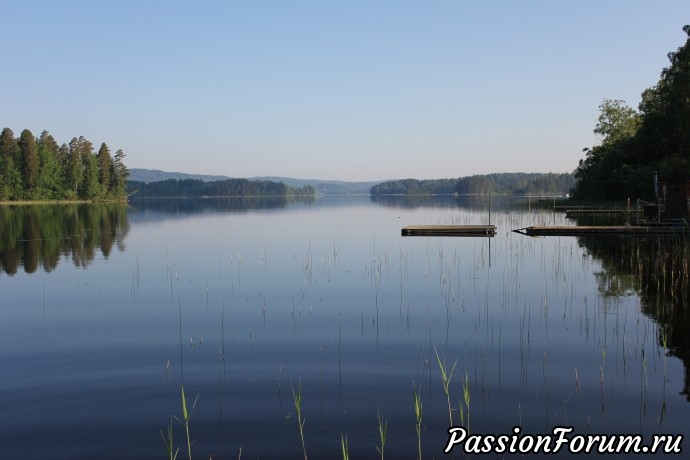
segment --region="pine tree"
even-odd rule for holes
[[[99,179],[105,193],[106,193],[110,190],[111,184],[110,172],[112,160],[109,149],[106,143],[102,143],[98,153],[99,173]]]
[[[39,161],[36,140],[30,130],[24,129],[20,136],[19,144],[20,152],[22,177],[25,189],[31,191],[37,183],[39,170]]]
[[[19,199],[22,193],[22,187],[20,171],[17,164],[17,160],[19,156],[19,148],[17,140],[14,138],[14,134],[10,128],[4,128],[0,134],[0,199],[4,200],[11,199]]]
[[[72,198],[77,198],[79,189],[83,180],[83,168],[80,151],[79,140],[75,137],[70,141],[69,148],[69,154],[66,166],[67,166],[66,171],[67,184],[71,191]]]
[[[129,172],[123,161],[126,155],[124,153],[120,148],[116,153],[114,157],[113,167],[114,177],[114,193],[116,197],[122,197],[126,195],[126,183]]]
[[[62,169],[59,156],[59,148],[57,143],[54,139],[48,132],[44,130],[39,138],[37,145],[40,164],[40,170],[38,180],[36,187],[39,198],[54,199],[61,198],[62,180]]]

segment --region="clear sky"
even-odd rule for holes
[[[662,69],[668,65],[667,54],[685,43],[684,25],[690,23],[690,0],[498,0],[454,1],[359,0],[191,1],[0,0],[0,127],[10,127],[17,135],[27,127],[37,136],[46,128],[60,144],[82,134],[97,146],[106,141],[111,150],[124,149],[127,166],[238,177],[271,176],[349,180],[374,180],[396,178],[447,178],[494,172],[572,172],[584,148],[599,143],[593,131],[602,99],[622,99],[636,109],[642,90],[656,84]]]

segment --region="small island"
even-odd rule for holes
[[[106,143],[102,143],[99,150],[95,153],[93,143],[82,136],[73,138],[68,144],[59,145],[50,133],[45,129],[37,139],[30,130],[24,129],[16,139],[13,131],[6,127],[0,133],[0,202],[9,201],[16,203],[24,201],[120,201],[125,200],[127,195],[126,188],[128,170],[123,161],[125,156],[120,148],[113,157]]]

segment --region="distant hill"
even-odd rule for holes
[[[326,194],[358,194],[360,193],[369,194],[372,187],[383,181],[369,181],[355,182],[328,180],[310,179],[300,179],[281,177],[275,177],[265,176],[263,177],[252,177],[251,180],[265,180],[277,182],[282,182],[291,187],[301,187],[309,185],[315,188],[319,193]]]
[[[573,173],[493,173],[491,174],[468,176],[455,179],[440,179],[426,180],[408,179],[383,182],[371,188],[371,195],[408,195],[459,194],[480,194],[493,193],[517,195],[538,194],[554,194],[563,195],[569,192],[575,185],[575,179]]]
[[[133,181],[142,182],[146,183],[163,181],[170,179],[190,179],[201,180],[206,182],[230,179],[230,177],[222,175],[210,175],[190,174],[178,172],[168,172],[159,170],[136,168],[130,168],[128,180]]]
[[[265,177],[251,177],[246,179],[254,181],[264,181],[281,182],[290,187],[303,187],[308,185],[314,187],[318,193],[325,194],[358,194],[360,193],[369,194],[371,188],[382,181],[375,181],[355,182],[313,179],[299,179],[283,177]],[[225,180],[230,179],[230,177],[222,175],[210,175],[190,174],[178,172],[168,172],[164,171],[138,168],[131,168],[129,178],[130,181],[147,183],[156,182],[172,179],[193,179],[207,182]]]

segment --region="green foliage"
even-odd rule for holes
[[[26,189],[30,190],[33,189],[37,182],[39,169],[39,165],[38,152],[36,144],[36,140],[33,135],[28,129],[24,129],[20,136],[19,142],[22,178]]]
[[[258,196],[265,197],[308,196],[315,196],[316,192],[312,186],[308,185],[296,188],[289,187],[285,184],[269,181],[252,181],[245,179],[230,179],[207,182],[201,180],[189,179],[178,180],[173,178],[164,181],[148,183],[133,181],[127,182],[127,189],[132,192],[137,190],[137,197],[201,197],[205,196],[240,197]]]
[[[637,131],[641,120],[640,115],[633,109],[627,106],[623,100],[613,100],[605,99],[599,107],[600,113],[594,133],[602,137],[603,143],[613,143],[633,137]]]
[[[106,194],[110,188],[110,173],[112,166],[113,159],[111,158],[110,151],[108,147],[105,143],[102,143],[98,153],[99,177],[100,182]]]
[[[16,165],[16,161],[18,157],[19,148],[17,140],[14,137],[12,130],[8,128],[4,128],[0,134],[0,200],[16,199],[19,198],[21,187],[21,177]]]
[[[684,45],[668,55],[671,66],[662,70],[659,81],[655,87],[644,90],[638,112],[628,107],[620,100],[604,100],[600,108],[600,114],[594,132],[602,137],[602,144],[584,149],[585,158],[580,161],[575,173],[577,183],[574,191],[577,198],[588,199],[617,199],[634,198],[649,199],[653,198],[652,176],[655,171],[661,176],[690,177],[690,25],[683,28],[688,37]]]
[[[531,194],[566,194],[575,184],[574,175],[566,173],[496,173],[485,175],[477,175],[452,179],[423,180],[409,179],[389,181],[371,187],[371,195],[385,195],[398,194],[407,195],[462,194],[484,194],[491,193],[520,195]]]
[[[112,198],[121,199],[126,197],[126,179],[129,172],[123,162],[124,154],[120,149],[115,159],[111,158],[106,144],[102,144],[97,156],[93,150],[93,144],[82,136],[73,138],[68,145],[64,144],[60,147],[52,136],[45,129],[37,140],[28,129],[23,130],[19,139],[15,138],[11,129],[5,127],[0,134],[0,200],[16,200],[95,199]]]
[[[130,173],[124,163],[125,154],[120,148],[116,153],[113,160],[111,174],[112,186],[111,190],[113,195],[117,198],[122,198],[126,197],[127,183],[127,179]]]

